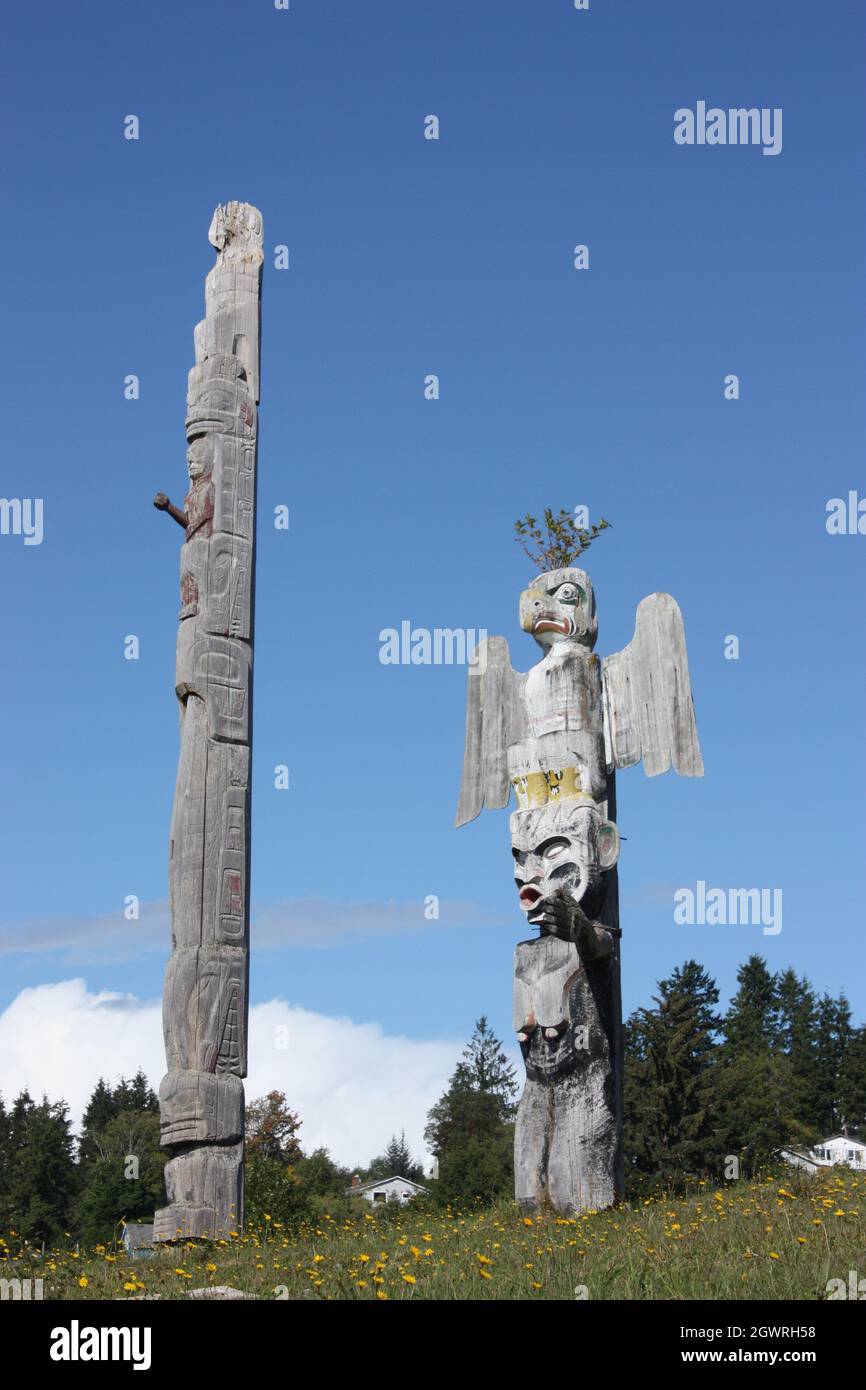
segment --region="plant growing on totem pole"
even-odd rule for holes
[[[603,518],[588,529],[578,526],[573,514],[565,509],[561,509],[558,515],[554,515],[552,508],[544,508],[544,531],[535,518],[529,513],[515,522],[516,539],[528,557],[544,571],[566,568],[572,564],[611,523]]]

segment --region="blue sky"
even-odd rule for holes
[[[538,650],[516,627],[517,596],[533,571],[512,538],[517,515],[584,504],[615,524],[586,557],[599,599],[601,654],[626,645],[643,595],[667,589],[682,607],[706,778],[619,776],[624,1008],[647,1002],[657,979],[693,955],[731,992],[738,963],[755,950],[834,994],[844,987],[862,1022],[863,558],[866,538],[826,534],[826,504],[864,481],[863,7],[854,1],[604,2],[578,13],[567,0],[407,3],[201,3],[71,7],[54,1],[12,13],[2,92],[7,216],[2,224],[4,433],[3,495],[44,498],[44,543],[0,536],[5,618],[1,1008],[26,988],[83,976],[89,989],[156,999],[169,944],[158,906],[146,907],[142,941],[120,914],[128,893],[156,906],[165,899],[168,825],[178,749],[173,680],[179,531],[150,506],[154,491],[184,496],[184,390],[212,252],[206,234],[214,204],[234,197],[257,204],[265,221],[254,770],[252,1003],[274,999],[422,1042],[463,1040],[482,1011],[510,1037],[511,955],[524,927],[512,886],[506,812],[452,830],[462,754],[465,671],[457,667],[392,667],[379,663],[379,631],[396,626],[483,628],[508,637],[515,666],[527,670]],[[783,889],[784,930],[674,925],[672,891],[701,879],[712,885]],[[783,108],[783,151],[674,144],[674,110],[697,104]],[[291,508],[288,533],[269,525],[278,503]],[[590,246],[590,270],[573,270],[574,244]],[[273,789],[274,764],[290,766],[290,790]],[[290,270],[273,269],[273,246],[289,245]],[[140,637],[140,660],[123,660],[125,635]],[[124,116],[139,115],[140,140],[123,139]],[[123,399],[126,374],[140,376],[140,400]],[[740,400],[723,399],[726,374],[740,376]],[[442,901],[440,922],[423,920],[428,894]],[[440,376],[440,400],[424,400],[426,374]],[[740,637],[740,660],[724,659],[725,635]],[[428,113],[441,121],[439,141],[422,138]]]

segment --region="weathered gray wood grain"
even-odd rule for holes
[[[593,651],[598,628],[594,587],[585,571],[568,567],[537,576],[520,597],[520,621],[544,650],[543,658],[524,677],[512,669],[506,640],[489,638],[469,674],[463,774],[456,823],[460,826],[487,808],[506,806],[513,787],[518,808],[510,819],[518,885],[543,894],[528,916],[540,927],[541,937],[518,945],[515,961],[514,1025],[527,1067],[527,1082],[518,1112],[515,1142],[515,1182],[518,1201],[529,1210],[549,1201],[563,1214],[611,1205],[622,1195],[622,1041],[615,815],[615,770],[641,762],[651,777],[672,767],[683,776],[703,775],[680,609],[668,594],[652,594],[638,606],[634,638],[627,648],[600,661]],[[539,841],[554,846],[552,877]]]
[[[637,611],[635,633],[630,646],[603,660],[608,766],[628,767],[642,760],[646,775],[655,776],[673,767],[682,776],[702,776],[704,770],[697,733],[682,618],[679,607],[672,596],[658,592],[642,600]]]
[[[258,210],[238,202],[216,209],[209,234],[218,255],[205,283],[206,317],[195,330],[196,361],[189,375],[186,418],[190,483],[184,514],[186,536],[181,552],[181,601],[175,682],[180,711],[180,753],[172,819],[169,869],[172,951],[165,977],[163,1015],[168,1071],[160,1087],[161,1141],[174,1153],[165,1169],[169,1205],[155,1214],[154,1239],[166,1241],[188,1236],[221,1238],[243,1222],[243,1133],[248,1001],[251,709],[255,564],[255,518],[262,223]]]

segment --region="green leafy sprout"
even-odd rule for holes
[[[589,529],[578,526],[573,514],[562,508],[556,517],[551,508],[544,508],[544,531],[535,517],[529,514],[515,522],[516,539],[527,556],[543,570],[553,570],[568,567],[583,553],[602,532],[613,524],[603,518]]]

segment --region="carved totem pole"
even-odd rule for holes
[[[506,639],[496,636],[480,644],[469,670],[465,752],[457,826],[475,818],[483,808],[506,807],[513,786],[517,808],[509,818],[519,904],[541,936],[518,944],[515,955],[514,1022],[527,1072],[515,1133],[515,1184],[518,1204],[530,1212],[548,1201],[561,1215],[611,1206],[622,1196],[622,1039],[617,876],[619,837],[615,821],[615,770],[642,761],[649,777],[673,767],[683,776],[702,776],[681,613],[669,594],[652,594],[639,604],[634,637],[625,650],[602,660],[592,652],[597,636],[596,603],[590,579],[582,569],[566,567],[539,574],[520,598],[520,626],[541,645],[545,657],[524,676],[512,670]]]
[[[245,203],[232,202],[215,210],[209,234],[218,256],[205,281],[206,314],[195,330],[195,365],[189,373],[186,425],[190,488],[182,511],[158,493],[153,505],[169,513],[185,530],[180,566],[180,606],[175,685],[180,713],[180,754],[172,819],[169,869],[172,952],[165,977],[163,1018],[168,1071],[160,1086],[161,1142],[173,1154],[164,1171],[169,1205],[155,1214],[154,1240],[188,1237],[219,1238],[243,1221],[244,1078],[247,1064],[250,820],[256,480],[262,235],[261,213]]]

